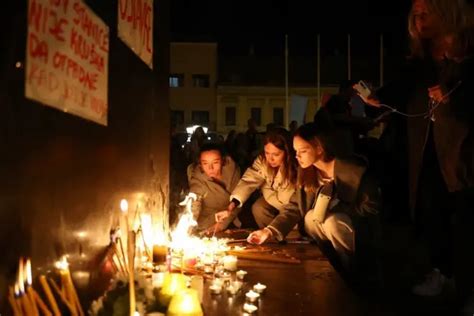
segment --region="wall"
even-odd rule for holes
[[[72,272],[82,292],[84,302],[100,293],[104,286],[88,287],[96,276],[98,280],[106,271],[98,271],[100,254],[109,242],[109,230],[118,219],[120,198],[128,198],[133,208],[140,199],[143,207],[153,210],[155,216],[167,222],[167,207],[163,208],[153,203],[161,203],[158,192],[161,188],[167,196],[169,179],[169,102],[168,97],[169,39],[169,0],[155,0],[154,71],[150,70],[117,36],[117,1],[86,1],[110,28],[109,81],[109,125],[105,127],[42,105],[24,98],[24,68],[15,68],[17,60],[24,64],[27,1],[15,1],[1,11],[1,42],[0,133],[0,263],[0,312],[5,309],[5,286],[12,283],[20,255],[31,257],[35,275],[47,272],[61,255],[68,254]]]

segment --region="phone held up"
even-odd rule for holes
[[[353,86],[353,87],[359,94],[361,96],[366,99],[370,96],[372,92],[371,91],[369,87],[364,81],[360,80],[358,83]]]

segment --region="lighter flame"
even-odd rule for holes
[[[63,256],[60,260],[55,263],[55,267],[60,270],[68,270],[68,268],[69,264],[68,264],[66,256]]]
[[[128,203],[126,199],[122,199],[120,202],[120,207],[122,212],[124,212],[124,213],[128,211]]]

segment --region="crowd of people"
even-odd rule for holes
[[[353,82],[344,82],[338,94],[329,99],[314,117],[314,121],[298,127],[293,123],[290,130],[269,123],[266,133],[259,133],[253,120],[249,119],[247,133],[230,132],[224,142],[208,144],[195,140],[187,157],[186,189],[200,196],[193,208],[201,233],[214,233],[230,227],[249,227],[254,230],[247,239],[249,243],[261,244],[271,239],[282,241],[294,228],[307,238],[314,240],[346,279],[355,284],[362,275],[377,272],[377,258],[383,221],[406,216],[430,253],[431,267],[422,283],[412,285],[415,296],[438,296],[447,280],[452,280],[456,287],[459,311],[465,315],[474,314],[474,136],[472,130],[474,119],[474,76],[473,67],[474,27],[469,4],[459,0],[414,0],[408,18],[408,28],[411,52],[398,78],[362,97],[372,115],[357,117],[351,114],[351,101],[356,93]],[[368,132],[382,122],[385,128],[379,139],[368,138]]]

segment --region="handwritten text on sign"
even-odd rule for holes
[[[153,0],[118,0],[118,35],[143,61],[151,68],[153,68]]]
[[[80,0],[29,0],[27,49],[25,79],[25,93],[26,97],[93,121],[103,125],[107,125],[108,93],[108,69],[109,31],[107,26]]]

